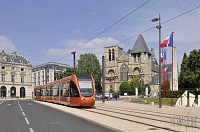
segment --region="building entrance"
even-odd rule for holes
[[[12,89],[9,91],[11,91],[11,95],[9,96],[14,97],[16,96],[16,88],[14,86],[10,88]]]
[[[22,87],[20,89],[20,98],[25,98],[25,89],[26,88]]]
[[[6,97],[6,88],[7,87],[3,86],[1,88],[1,97]]]

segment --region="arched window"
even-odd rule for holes
[[[115,60],[115,56],[114,49],[112,49],[112,60]]]
[[[138,67],[134,68],[134,72],[133,70],[134,76],[139,76],[140,74],[140,69]]]
[[[111,50],[109,48],[109,61],[111,61]]]
[[[123,64],[120,69],[120,81],[128,81],[128,66],[125,64]]]

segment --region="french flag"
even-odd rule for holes
[[[165,39],[161,44],[160,46],[163,48],[164,47],[173,47],[173,33]]]
[[[142,77],[137,81],[142,82]]]
[[[168,66],[160,73],[163,74],[164,74],[168,72]]]
[[[161,62],[163,65],[163,61],[166,60],[166,53],[165,49],[161,48]]]

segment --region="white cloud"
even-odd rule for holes
[[[67,51],[63,49],[49,49],[46,53],[47,56],[53,58],[57,58],[55,59],[66,56],[67,55]]]
[[[71,52],[76,50],[76,60],[78,60],[80,55],[80,54],[91,53],[95,54],[101,63],[101,58],[103,54],[104,50],[104,47],[118,44],[119,42],[119,41],[111,37],[105,38],[107,37],[104,37],[100,38],[96,38],[91,41],[87,43],[86,44],[86,40],[83,39],[79,40],[70,40],[65,46],[67,47],[64,49],[49,49],[46,53],[47,56],[52,58],[60,60],[61,59],[67,59],[67,61],[71,61],[73,58],[71,54]],[[122,44],[119,45],[123,48],[124,45]],[[73,64],[68,64],[71,65]]]
[[[6,53],[10,53],[16,50],[15,47],[15,46],[11,40],[8,40],[10,39],[5,36],[0,36],[0,46],[2,51],[3,49]]]

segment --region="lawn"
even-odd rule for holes
[[[154,105],[159,105],[159,98],[138,98],[136,99],[132,99],[135,100],[147,100],[147,102],[154,102]],[[171,106],[171,101],[172,99],[170,98],[162,98],[161,100],[161,104],[167,106]],[[178,99],[179,98],[173,98],[173,105],[174,107],[176,103],[176,102]]]

